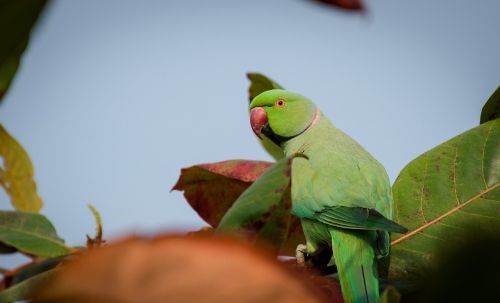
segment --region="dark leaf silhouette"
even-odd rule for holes
[[[19,66],[22,55],[27,46],[32,28],[47,2],[44,0],[5,0],[0,2],[0,36],[1,40],[0,47],[0,102],[8,89]]]
[[[500,85],[496,90],[491,96],[483,107],[483,108],[481,112],[480,122],[481,124],[498,118],[500,117]]]

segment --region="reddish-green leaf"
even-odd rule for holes
[[[290,190],[291,180],[291,165],[293,157],[288,158],[284,158],[276,163],[244,192],[227,212],[220,223],[217,229],[217,233],[235,233],[242,236],[251,242],[255,242],[271,248],[277,252],[281,251],[281,246],[286,245],[287,236],[292,222]]]
[[[222,162],[196,165],[191,167],[182,169],[180,177],[173,189],[183,191],[186,199],[194,210],[209,224],[213,227],[217,227],[223,216],[243,192],[261,175],[272,166],[272,162],[241,160],[231,160]],[[303,234],[300,222],[297,218],[292,217],[290,221],[289,233],[286,235],[287,239],[280,253],[286,255],[294,255],[297,244],[303,243]]]
[[[245,190],[263,173],[272,166],[272,162],[241,160],[229,160],[221,162],[195,165],[191,167],[182,169],[179,179],[173,188],[173,190],[183,191],[186,199],[194,210],[211,226],[216,227],[225,213],[244,190]]]

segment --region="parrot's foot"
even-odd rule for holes
[[[308,257],[307,246],[304,244],[299,244],[296,249],[296,261],[299,266],[307,266],[307,261]]]

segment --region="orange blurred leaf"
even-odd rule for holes
[[[240,243],[225,239],[209,237],[193,237],[163,236],[153,239],[133,238],[92,250],[80,258],[61,267],[61,271],[43,287],[35,298],[34,302],[91,302],[95,303],[108,302],[237,302],[324,302],[311,285],[296,275],[291,274],[284,266],[268,256]]]

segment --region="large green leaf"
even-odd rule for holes
[[[500,85],[488,100],[484,106],[481,112],[480,122],[481,124],[500,117]]]
[[[423,276],[434,266],[436,252],[460,243],[466,233],[500,233],[500,119],[496,119],[480,125],[430,150],[411,162],[402,170],[393,187],[396,221],[411,230],[406,234],[402,235],[393,234],[390,274],[390,278],[415,280]]]
[[[251,102],[256,96],[265,91],[275,89],[283,89],[283,87],[278,84],[273,80],[260,73],[247,73],[247,77],[250,81],[249,94],[249,101]],[[280,147],[266,137],[265,136],[261,139],[259,141],[264,149],[276,160],[278,160],[284,157],[284,154]]]
[[[9,303],[17,301],[25,300],[30,299],[33,292],[35,290],[41,285],[49,279],[58,269],[52,269],[27,279],[4,290],[0,294],[0,303]]]
[[[53,226],[45,216],[38,214],[10,211],[0,211],[0,241],[15,248],[20,251],[37,256],[48,257],[54,257],[66,255],[72,253],[72,248],[65,245],[63,241],[57,235]]]
[[[216,231],[218,233],[235,233],[243,237],[252,242],[266,246],[279,252],[282,246],[286,243],[292,220],[290,192],[291,176],[291,164],[293,157],[284,158],[276,163],[244,192],[227,212],[221,221]]]
[[[0,91],[0,101],[9,87],[20,63],[21,57],[27,45],[32,28],[44,7],[47,1],[45,0],[0,0]]]
[[[34,171],[31,161],[28,155],[21,145],[6,131],[4,127],[0,124],[0,156],[3,161],[3,165],[0,165],[0,184],[5,190],[9,196],[12,204],[16,210],[31,212],[38,212],[43,204],[36,190],[36,184],[33,179]]]

